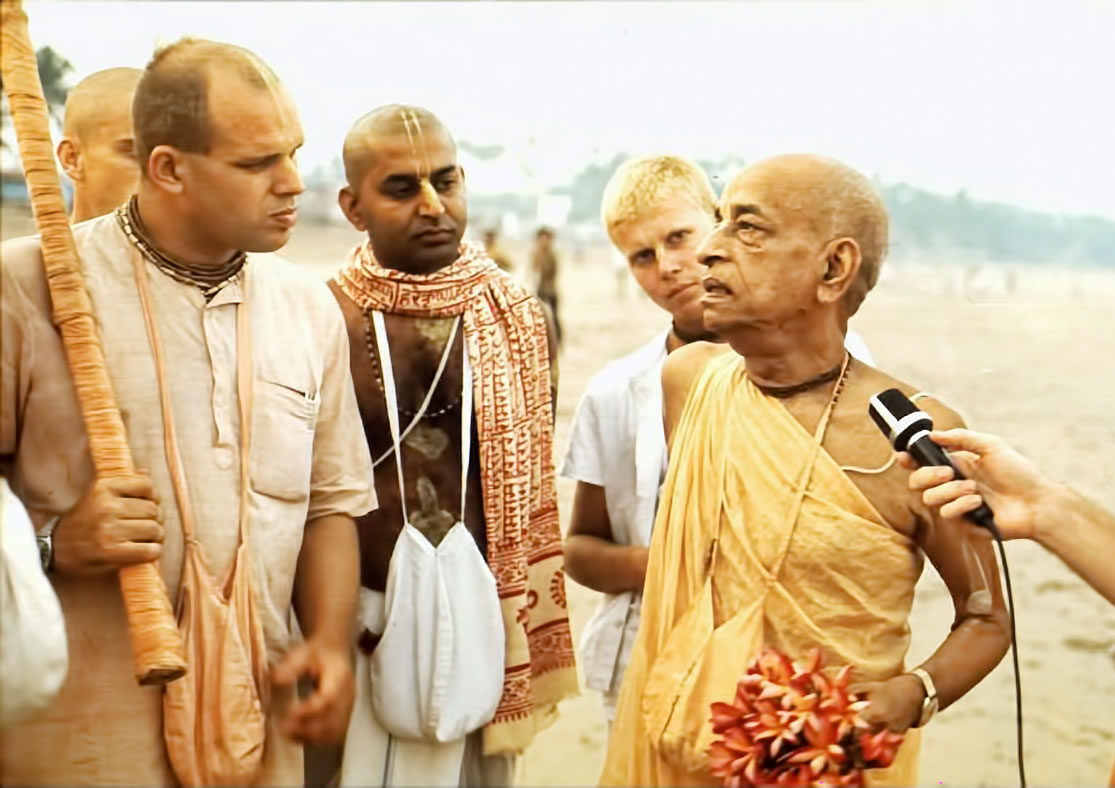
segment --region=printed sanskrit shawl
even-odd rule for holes
[[[546,322],[540,303],[498,267],[478,246],[463,242],[458,261],[430,275],[413,275],[380,266],[367,241],[354,249],[336,280],[343,292],[363,309],[423,318],[447,318],[462,315],[467,349],[473,370],[482,487],[488,546],[488,563],[498,585],[506,635],[504,690],[494,718],[484,730],[484,754],[521,751],[552,718],[558,701],[577,692],[577,677],[567,609],[552,453],[553,439],[552,402]]]

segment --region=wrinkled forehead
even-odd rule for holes
[[[720,202],[721,219],[730,220],[743,212],[763,217],[773,222],[791,222],[799,219],[809,221],[811,212],[810,185],[795,172],[785,167],[764,166],[760,164],[744,169],[725,186]]]

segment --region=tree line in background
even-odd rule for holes
[[[1115,267],[1115,221],[1098,217],[1053,215],[996,203],[971,200],[964,190],[952,196],[935,194],[904,183],[879,185],[891,215],[891,254],[907,259],[959,252],[993,262],[1087,264]],[[599,207],[606,182],[627,155],[619,154],[606,163],[589,163],[566,185],[552,190],[553,194],[569,196],[571,202],[570,223],[599,227]],[[73,71],[73,64],[47,46],[35,52],[45,96],[53,118],[60,120],[68,91],[67,78]],[[499,216],[512,212],[529,225],[536,213],[538,196],[531,194],[473,195],[469,201],[476,215]],[[731,158],[718,161],[700,160],[718,190],[744,162]],[[460,142],[461,148],[485,161],[503,154],[502,146]],[[343,174],[339,160],[316,170],[309,180],[332,180]]]
[[[963,191],[951,196],[932,193],[904,183],[892,184],[877,183],[891,215],[891,255],[904,259],[929,258],[945,253],[996,262],[1044,264],[1052,263],[1115,266],[1115,221],[1099,217],[1052,215],[1003,204],[973,200]],[[627,155],[621,153],[605,164],[589,164],[567,185],[552,191],[571,197],[570,223],[599,223],[599,207],[607,180]],[[535,209],[533,198],[519,195],[470,197],[470,204],[487,214],[499,215],[510,210],[522,217],[533,217]],[[702,160],[698,163],[709,173],[717,192],[744,163],[736,158],[718,161]]]

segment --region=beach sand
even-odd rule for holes
[[[1014,267],[1015,288],[1010,290],[1002,269],[967,265],[887,263],[882,282],[852,322],[871,348],[879,367],[935,395],[959,411],[973,428],[1000,434],[1058,478],[1068,481],[1106,506],[1115,509],[1115,274],[1047,267]],[[1031,785],[1105,785],[1115,759],[1115,610],[1056,560],[1031,543],[1007,545],[1015,592],[1025,714],[1027,776]],[[626,298],[618,298],[608,250],[594,248],[579,262],[563,253],[561,314],[568,339],[562,350],[556,449],[560,463],[577,401],[589,377],[607,361],[636,348],[665,326],[664,316],[628,283]],[[1009,656],[982,684],[931,723],[922,739],[921,780],[922,785],[1017,785],[1013,678]],[[599,774],[607,738],[597,694],[587,691],[560,706],[560,717],[519,760],[517,782],[522,785],[593,785]],[[927,564],[912,613],[910,665],[925,659],[946,636],[952,620],[951,600],[933,569]],[[359,236],[341,228],[301,225],[282,254],[328,276]],[[597,595],[569,580],[570,613],[576,638],[597,604]],[[5,205],[2,237],[27,233],[28,222]],[[563,523],[568,520],[573,484],[558,480]],[[525,264],[525,248],[510,245],[516,263]]]

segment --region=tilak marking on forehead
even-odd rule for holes
[[[411,149],[420,190],[430,209],[436,211],[442,209],[441,201],[431,183],[432,169],[425,143],[423,130],[416,114],[412,109],[402,108],[400,113]],[[425,173],[421,170],[424,162],[425,168]],[[418,155],[421,148],[422,156]]]
[[[411,150],[413,163],[415,167],[415,174],[417,178],[422,179],[422,175],[417,146],[414,133],[411,128],[411,116],[406,108],[401,108],[399,112],[401,117]]]

